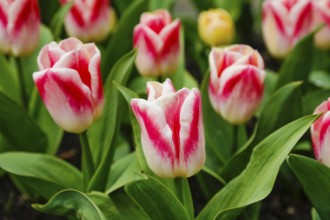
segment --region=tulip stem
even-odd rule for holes
[[[239,140],[238,142],[239,134],[239,125],[233,125],[233,135],[232,150],[232,155],[235,154],[238,149]]]
[[[194,211],[193,202],[189,185],[188,179],[179,177],[180,178],[175,178],[174,181],[175,186],[176,194],[178,198],[181,202],[186,210],[188,215],[189,215],[190,219],[194,219]]]
[[[15,57],[15,61],[17,69],[18,78],[21,95],[21,98],[23,106],[26,110],[28,107],[28,101],[26,91],[24,76],[22,67],[20,58],[19,57]]]
[[[85,131],[79,135],[80,139],[81,146],[82,150],[82,159],[81,164],[84,181],[84,188],[87,189],[88,183],[92,176],[94,172],[94,167],[93,160],[90,148],[86,131]]]

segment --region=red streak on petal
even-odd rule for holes
[[[3,26],[6,27],[8,23],[8,18],[5,12],[6,9],[5,9],[1,7],[0,8],[0,21]]]
[[[40,19],[40,15],[38,5],[39,4],[35,1],[37,0],[27,0],[22,2],[21,11],[18,11],[18,14],[16,15],[17,19],[15,20],[14,25],[16,31],[19,31],[23,25],[27,24],[27,22],[36,22],[31,20],[30,18],[36,16],[37,19]]]
[[[70,12],[72,15],[78,26],[83,27],[86,25],[86,24],[82,16],[82,13],[76,5],[73,5],[70,10]]]
[[[166,160],[170,160],[173,168],[175,159],[174,158],[175,156],[172,151],[170,145],[166,139],[164,139],[157,125],[156,126],[157,121],[156,121],[147,114],[147,110],[141,110],[137,104],[133,103],[132,104],[132,108],[139,121],[143,122],[145,126],[146,132],[149,138],[157,152]]]
[[[155,61],[156,63],[158,59],[158,53],[154,45],[154,43],[152,39],[148,35],[144,29],[149,27],[143,26],[141,28],[141,26],[136,29],[135,29],[134,33],[133,44],[135,48],[139,46],[136,45],[141,41],[144,41],[145,45],[147,48],[148,53]]]
[[[312,4],[310,3],[308,3],[304,8],[300,14],[296,24],[295,25],[293,35],[294,37],[298,37],[300,36],[302,32],[306,33],[306,28],[309,28],[309,24],[311,24],[312,20]]]
[[[92,7],[92,11],[90,19],[90,23],[91,21],[92,23],[96,21],[100,16],[102,16],[103,13],[99,13],[104,10],[108,10],[109,6],[109,4],[107,0],[95,0],[93,5]]]
[[[189,137],[186,142],[185,142],[183,147],[184,153],[184,159],[185,163],[188,163],[189,161],[190,155],[195,154],[193,153],[197,150],[200,138],[200,129],[199,125],[201,114],[201,100],[200,96],[196,94],[196,97],[194,101],[192,113],[193,113],[193,119],[192,119],[189,133]]]
[[[164,42],[162,49],[160,53],[160,57],[163,57],[168,55],[172,53],[176,53],[180,48],[180,26],[181,26],[180,22],[168,33],[169,34],[165,37]]]
[[[325,136],[329,133],[327,132],[330,128],[330,120],[328,119],[323,118],[321,130],[320,128],[319,146],[322,148],[327,146],[324,146],[324,142]]]
[[[282,35],[287,35],[287,34],[285,30],[285,25],[282,19],[279,15],[274,9],[271,5],[269,8],[269,13],[273,14],[268,16],[273,16],[274,19],[278,30],[280,31]]]
[[[73,56],[72,59],[71,65],[69,68],[75,69],[79,73],[80,77],[85,85],[87,85],[91,90],[91,75],[88,68],[89,66],[89,59],[85,53],[84,55],[84,52],[80,50],[77,50]]]

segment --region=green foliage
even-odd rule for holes
[[[313,159],[302,156],[296,155],[290,155],[287,160],[290,167],[293,171],[301,183],[303,187],[306,194],[314,206],[321,219],[327,219],[330,214],[330,207],[326,204],[329,204],[330,200],[330,191],[329,187],[330,181],[330,168]]]
[[[316,118],[316,116],[308,116],[299,119],[279,129],[266,138],[259,144],[255,148],[251,156],[251,158],[246,168],[243,172],[230,182],[211,199],[197,217],[197,220],[206,219],[235,219],[241,210],[248,205],[252,204],[265,198],[270,192],[281,165],[288,154]]]

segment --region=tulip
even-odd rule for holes
[[[131,106],[141,128],[141,138],[142,146],[147,163],[151,170],[160,177],[168,178],[183,177],[189,177],[197,173],[202,167],[205,161],[205,142],[201,108],[201,96],[199,91],[195,88],[191,90],[184,88],[178,91],[175,90],[171,81],[167,80],[162,84],[155,82],[147,82],[148,99],[132,99]]]
[[[61,3],[64,4],[73,1],[73,4],[66,17],[65,18],[64,24],[66,31],[69,36],[78,38],[84,42],[92,42],[90,41],[98,42],[104,40],[107,36],[111,28],[112,21],[113,15],[114,11],[110,8],[109,4],[109,0],[62,0]]]
[[[214,46],[226,44],[230,44],[233,40],[235,35],[235,31],[234,22],[230,14],[226,10],[222,9],[209,9],[211,10],[201,12],[198,18],[198,32],[200,37],[203,41],[209,45]]]
[[[180,57],[180,21],[176,19],[177,20],[172,21],[171,16],[168,11],[161,9],[154,12],[149,12],[141,14],[140,22],[134,29],[133,43],[134,47],[138,49],[136,63],[137,68],[140,73],[145,76],[155,76],[168,75],[174,72],[177,68],[179,63]]]
[[[264,81],[265,73],[263,69],[264,67],[264,63],[262,58],[258,52],[246,45],[235,45],[225,48],[212,48],[209,56],[210,68],[211,69],[209,87],[208,91],[211,104],[215,111],[219,113],[223,118],[233,124],[240,124],[244,123],[250,119],[258,108],[263,96],[264,90]]]
[[[37,59],[39,68],[38,72],[33,73],[33,78],[43,101],[50,114],[54,120],[60,127],[69,132],[76,133],[80,133],[86,130],[100,116],[103,109],[104,102],[101,76],[100,69],[100,52],[93,43],[84,44],[76,38],[69,38],[58,43],[52,42],[42,48]]]
[[[39,42],[40,18],[39,8],[37,0],[1,0],[0,3],[0,52],[16,56],[20,56],[27,55],[33,52],[37,46]]]
[[[262,12],[262,26],[263,36],[266,46],[268,50],[271,55],[277,58],[284,58],[288,55],[299,40],[311,31],[312,25],[312,6],[310,0],[267,0],[263,3]]]
[[[315,121],[311,127],[311,135],[314,154],[317,160],[321,161],[324,164],[330,167],[330,99],[327,99],[329,100],[323,102],[315,109],[314,114],[318,114],[323,113],[323,115]]]
[[[316,27],[322,24],[326,24],[325,25],[320,31],[316,33],[315,38],[315,45],[320,48],[323,49],[330,49],[330,1],[328,0],[316,0],[312,2],[313,4],[314,11],[313,12],[313,23],[314,27]]]

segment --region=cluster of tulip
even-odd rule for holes
[[[79,194],[89,203],[99,219],[105,219],[105,213],[122,217],[116,208],[121,209],[109,201],[107,187],[114,190],[123,187],[143,212],[142,216],[148,214],[151,219],[158,218],[148,206],[153,197],[141,196],[142,189],[166,197],[163,202],[170,206],[173,193],[175,206],[158,212],[177,219],[193,219],[194,213],[187,178],[197,174],[202,170],[223,187],[200,213],[196,219],[235,218],[243,208],[264,198],[272,185],[262,181],[264,175],[270,175],[270,182],[275,181],[276,175],[287,155],[307,129],[311,127],[311,137],[315,158],[330,167],[330,98],[316,107],[315,114],[324,113],[317,120],[315,116],[306,117],[271,134],[275,130],[297,118],[296,115],[287,117],[281,122],[278,118],[284,107],[290,106],[295,89],[293,85],[285,87],[283,82],[292,82],[300,77],[274,76],[266,69],[262,53],[248,45],[237,42],[236,20],[231,12],[222,8],[201,10],[194,26],[207,66],[202,85],[195,79],[188,86],[184,60],[184,19],[173,19],[168,7],[159,7],[145,12],[146,0],[132,1],[130,11],[116,25],[117,13],[108,0],[58,0],[58,22],[64,25],[65,33],[59,34],[46,43],[42,43],[41,29],[44,28],[37,0],[0,0],[0,52],[5,54],[5,61],[10,63],[11,57],[18,60],[37,52],[35,62],[37,67],[29,77],[33,80],[46,109],[57,126],[67,132],[80,135],[82,151],[82,174],[71,174],[84,185],[62,184],[65,180],[57,181],[63,177],[46,177],[31,168],[25,171],[10,168],[7,162],[22,163],[16,160],[20,154],[10,153],[0,153],[0,168],[11,173],[54,183],[62,189],[70,188],[86,192]],[[264,42],[269,54],[275,58],[295,57],[294,50],[311,37],[316,46],[323,49],[330,49],[330,0],[267,0],[260,4],[261,24]],[[137,155],[140,164],[133,168],[127,167],[114,171],[112,165],[115,148],[121,138],[121,112],[133,115],[128,119],[132,126],[136,150],[128,152]],[[69,215],[70,211],[82,212],[82,220],[87,216],[94,218],[89,210],[81,211],[81,207],[73,207],[69,204],[73,199],[62,195],[71,195],[78,191],[62,191],[54,195],[53,188],[44,197],[50,201],[46,206],[34,206],[38,210],[54,214]],[[36,102],[26,87],[26,76],[22,76],[24,67],[22,63],[16,67],[21,93],[19,104],[27,112],[21,113],[29,117],[40,110],[31,110]],[[209,150],[210,146],[217,145],[221,135],[236,150],[226,155],[217,155],[223,150]],[[253,117],[262,119],[248,141],[245,126]],[[104,58],[103,53],[129,35],[130,42],[121,42],[121,52],[110,51]],[[109,171],[113,173],[139,173],[139,177],[125,176],[118,184]],[[252,188],[259,184],[264,194],[255,195],[253,189],[240,187],[244,181],[250,181]],[[129,80],[136,83],[143,82],[143,88],[147,91],[140,94],[127,84]],[[271,96],[265,91],[272,83],[277,85],[278,92]],[[291,58],[286,65],[300,65],[304,60]],[[221,163],[214,163],[207,157],[215,153]],[[112,52],[117,59],[107,68],[108,59]],[[105,192],[106,197],[89,193],[95,190]],[[130,107],[124,110],[125,105],[119,103],[124,96]],[[0,115],[0,132],[7,128]],[[326,216],[319,205],[313,203],[320,215]],[[109,38],[118,40],[109,43],[110,47],[103,48]],[[274,101],[275,109],[260,108],[263,104],[270,107]],[[111,212],[102,204],[107,199],[108,208],[114,207]],[[247,143],[237,152],[241,141]],[[242,193],[246,197],[230,199]],[[108,76],[103,72],[113,68]],[[58,204],[57,200],[63,202],[66,198],[68,203]],[[169,188],[171,195],[163,195]],[[257,160],[262,156],[266,157],[265,161]],[[258,177],[250,179],[251,172]],[[53,133],[53,129],[40,133]],[[140,19],[130,21],[130,16]],[[266,121],[267,116],[275,119]],[[272,77],[278,81],[269,82]],[[221,172],[215,171],[221,165]],[[66,211],[58,212],[59,207]],[[232,169],[236,162],[238,168]],[[137,97],[146,95],[146,99]],[[138,74],[129,76],[134,71]],[[162,6],[167,4],[157,2]]]

